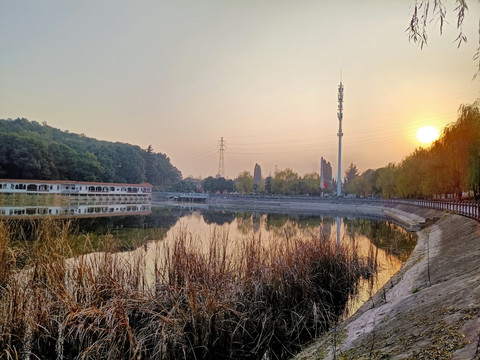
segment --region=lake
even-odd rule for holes
[[[371,279],[361,279],[356,296],[347,305],[346,314],[351,314],[381,288],[400,268],[407,259],[416,244],[416,235],[408,232],[390,221],[378,218],[340,217],[319,216],[312,214],[299,215],[273,214],[258,212],[240,212],[172,207],[154,207],[146,214],[133,216],[122,214],[118,216],[84,218],[80,216],[74,220],[73,225],[77,233],[77,248],[83,248],[84,235],[88,233],[95,247],[105,234],[111,234],[121,242],[121,249],[126,255],[130,250],[137,254],[144,251],[145,260],[151,269],[153,262],[160,257],[161,248],[172,241],[178,234],[186,232],[193,236],[200,251],[208,249],[209,240],[214,232],[223,234],[229,238],[229,251],[234,252],[236,244],[252,237],[261,238],[264,245],[272,241],[281,242],[288,238],[298,236],[302,238],[316,236],[338,244],[354,247],[361,256],[366,257],[372,254],[377,265],[377,271]]]
[[[205,208],[159,207],[131,207],[123,210],[102,205],[94,208],[52,209],[5,209],[1,231],[9,236],[20,250],[3,251],[4,258],[28,269],[19,279],[6,262],[2,263],[5,286],[0,308],[5,310],[3,327],[6,334],[18,340],[18,346],[29,343],[31,353],[40,356],[58,349],[76,356],[94,350],[97,358],[116,351],[119,357],[126,352],[142,351],[147,356],[202,358],[207,356],[241,358],[288,358],[310,340],[353,312],[390,279],[408,257],[416,242],[415,236],[383,218],[330,217],[311,214],[280,214],[276,213],[219,211]],[[37,303],[44,317],[38,318],[30,304]],[[26,318],[32,324],[40,322],[38,328],[24,327]],[[58,212],[57,217],[43,215]],[[24,310],[8,313],[11,308]]]

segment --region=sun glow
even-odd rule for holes
[[[426,126],[419,129],[416,134],[417,139],[421,142],[427,144],[429,144],[438,139],[440,134],[438,129],[432,126]]]

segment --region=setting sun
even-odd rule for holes
[[[429,144],[438,139],[439,135],[439,130],[436,128],[432,126],[426,126],[419,129],[416,134],[417,139],[421,142],[427,144]]]

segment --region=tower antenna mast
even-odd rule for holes
[[[342,146],[341,148],[343,134],[342,130],[343,108],[343,98],[344,88],[341,80],[340,84],[338,88],[338,112],[337,114],[339,122],[339,130],[337,135],[339,139],[338,152],[338,167],[337,190],[337,196],[341,196],[341,188],[342,184],[341,175],[341,154]]]

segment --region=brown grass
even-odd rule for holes
[[[360,259],[353,248],[341,247],[321,237],[266,239],[252,235],[249,240],[239,242],[229,238],[227,233],[213,231],[206,247],[201,240],[186,231],[180,232],[170,244],[157,253],[153,269],[147,266],[141,250],[128,257],[117,255],[118,241],[108,234],[103,240],[104,251],[72,258],[69,242],[69,224],[47,220],[35,229],[36,239],[34,248],[21,270],[16,265],[14,252],[9,243],[10,234],[9,223],[0,221],[0,359],[64,358],[69,359],[213,359],[221,358],[248,359],[283,359],[289,357],[319,333],[331,327],[342,312],[360,277],[371,272],[367,260]],[[233,243],[234,251],[229,250]]]

